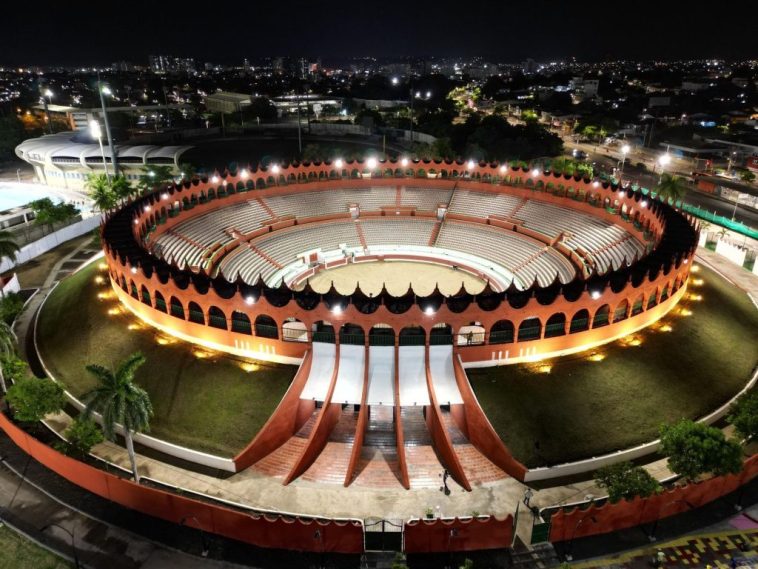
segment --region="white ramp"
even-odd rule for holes
[[[335,388],[332,398],[332,403],[349,404],[360,404],[362,395],[365,366],[365,347],[362,345],[350,345],[342,344],[340,347],[340,359],[338,373]]]
[[[301,399],[324,401],[328,391],[334,370],[336,354],[336,344],[317,342],[313,342],[312,346],[313,352],[312,363],[308,379],[301,395]]]
[[[437,401],[440,405],[451,404],[462,404],[463,402],[455,377],[453,362],[453,345],[434,345],[430,347],[429,359],[430,357],[430,370]]]
[[[369,386],[367,402],[368,405],[388,405],[393,406],[395,402],[394,397],[394,385],[395,363],[394,346],[370,346],[369,351]]]
[[[426,405],[430,404],[428,389],[426,383],[425,350],[425,346],[401,346],[399,349],[399,398],[401,406]]]

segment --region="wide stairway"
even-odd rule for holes
[[[295,435],[290,438],[287,442],[266,456],[255,464],[252,468],[268,476],[282,479],[286,477],[294,466],[296,462],[300,457],[307,444],[311,432],[318,416],[320,409],[316,409]]]
[[[348,469],[354,442],[358,416],[358,411],[354,405],[344,405],[338,421],[331,433],[324,448],[318,457],[303,475],[301,479],[309,481],[336,484],[343,484]]]
[[[456,423],[449,411],[442,407],[442,419],[449,435],[455,452],[459,459],[462,467],[469,482],[472,486],[483,483],[492,482],[507,477],[506,473],[488,459],[473,445],[469,442]]]
[[[359,461],[352,484],[357,486],[380,487],[388,488],[395,487],[400,487],[401,482],[397,451],[393,414],[394,407],[388,406],[375,406],[369,407],[369,417]]]
[[[442,484],[442,476],[444,469],[439,460],[433,446],[432,439],[427,427],[423,412],[423,407],[419,406],[411,407],[401,407],[401,420],[403,429],[404,443],[409,480],[411,488],[439,488]]]

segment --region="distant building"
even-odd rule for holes
[[[522,64],[522,69],[525,74],[533,74],[537,72],[538,68],[538,64],[533,59],[529,58]]]
[[[595,79],[585,79],[582,77],[574,76],[569,84],[569,89],[573,91],[573,98],[576,103],[592,99],[598,96],[599,80]]]
[[[39,183],[53,186],[79,190],[84,189],[89,173],[103,173],[103,158],[98,142],[71,131],[44,136],[22,142],[15,150],[17,156],[32,166]],[[180,158],[192,146],[126,145],[117,144],[116,149],[121,173],[131,181],[136,181],[144,173],[143,168],[152,165],[170,166],[178,176]],[[106,147],[105,154],[105,162],[112,174],[110,152]]]
[[[227,114],[240,112],[244,108],[250,105],[252,101],[250,95],[239,93],[220,91],[207,96],[205,100],[206,107],[209,112],[218,112]]]
[[[135,70],[134,64],[124,61],[119,61],[111,64],[111,69],[116,72],[131,72]]]
[[[173,56],[161,55],[150,55],[149,60],[151,70],[156,73],[193,73],[196,69],[194,58],[182,58]]]

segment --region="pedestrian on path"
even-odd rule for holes
[[[524,505],[528,508],[530,508],[530,501],[534,494],[532,489],[528,487],[526,491],[525,492],[523,500]]]

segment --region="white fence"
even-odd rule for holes
[[[740,267],[744,265],[746,256],[748,252],[746,248],[723,239],[720,239],[717,244],[715,252]]]
[[[100,222],[100,215],[95,215],[53,232],[38,240],[28,244],[22,247],[18,254],[15,262],[5,258],[0,265],[0,273],[6,272],[17,266],[43,254],[50,250],[67,241],[73,239],[93,230],[99,226]]]

